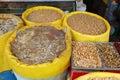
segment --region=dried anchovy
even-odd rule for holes
[[[65,41],[65,33],[63,31],[59,30],[56,29],[50,26],[45,26],[41,27],[36,27],[27,29],[23,31],[19,31],[17,34],[17,36],[14,42],[11,43],[11,49],[13,53],[19,60],[28,64],[39,64],[47,62],[52,62],[57,56],[58,58],[60,54],[64,49],[65,51],[66,46]]]
[[[0,19],[0,35],[4,34],[14,29],[16,29],[14,28],[18,26],[18,23],[16,19],[12,18],[9,19],[7,19],[3,20],[5,19]]]

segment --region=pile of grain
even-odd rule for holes
[[[70,27],[76,31],[83,34],[92,35],[98,35],[106,32],[106,27],[105,23],[101,20],[93,16],[92,16],[85,14],[77,14],[73,15],[69,17],[67,22]]]
[[[42,22],[40,23],[45,22],[51,22],[55,21],[59,19],[61,19],[62,15],[58,12],[54,10],[51,10],[48,9],[44,10],[38,10],[34,11],[27,16],[27,20],[31,21],[32,22],[38,22],[36,23]]]

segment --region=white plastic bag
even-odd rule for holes
[[[86,11],[86,4],[83,3],[83,0],[76,0],[76,10],[79,11]]]

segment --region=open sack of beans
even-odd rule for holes
[[[91,42],[89,41],[94,42],[107,42],[109,41],[110,27],[109,23],[106,21],[108,20],[106,20],[100,16],[92,13],[87,12],[75,11],[77,12],[72,12],[66,15],[64,20],[63,25],[70,28],[72,33],[72,39],[76,41],[84,41]]]
[[[7,43],[5,53],[6,53],[6,57],[12,70],[17,74],[25,78],[29,78],[33,80],[35,79],[44,80],[64,80],[65,77],[64,72],[67,68],[68,68],[71,54],[71,37],[70,30],[66,28],[62,29],[52,26],[26,26],[16,31],[15,31],[11,37],[9,39]],[[60,78],[61,75],[64,75],[64,78],[63,76]]]
[[[86,75],[80,77],[74,80],[120,80],[120,74],[115,73],[101,72],[93,72],[95,73],[90,73]]]
[[[58,26],[62,25],[62,23],[64,16],[64,12],[60,9],[55,7],[47,6],[35,6],[37,7],[33,7],[26,10],[22,15],[23,20],[25,21],[27,25],[47,25],[45,24],[49,25],[47,24],[52,25],[50,24],[55,25],[60,25]]]
[[[0,72],[4,71],[9,69],[9,68],[6,61],[4,57],[4,49],[7,41],[11,34],[16,30],[23,26],[23,21],[18,17],[14,15],[10,14],[0,14],[0,65],[1,63],[0,68]]]

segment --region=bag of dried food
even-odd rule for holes
[[[5,53],[6,53],[6,57],[12,70],[17,74],[25,78],[37,79],[44,80],[52,79],[53,80],[57,80],[59,79],[55,76],[61,76],[62,73],[68,68],[71,54],[71,37],[70,30],[65,28],[63,29],[58,29],[58,27],[48,26],[25,26],[19,30],[14,32],[12,36],[9,39],[7,43]],[[62,79],[60,78],[59,80],[63,80],[63,77]]]
[[[12,14],[0,14],[0,72],[4,71],[9,69],[9,67],[8,67],[6,59],[4,57],[4,49],[7,41],[10,36],[14,31],[23,26],[23,21],[18,17]]]
[[[52,24],[53,25],[57,25],[61,26],[62,24],[62,23],[64,16],[64,12],[60,9],[55,7],[47,6],[35,6],[37,7],[33,7],[31,8],[26,10],[22,15],[23,20],[25,21],[27,25],[44,25],[42,26],[47,25],[49,24],[50,26]]]
[[[110,27],[109,23],[103,18],[98,15],[91,13],[87,12],[75,11],[77,12],[73,12],[66,15],[64,21],[63,20],[63,25],[70,28],[72,33],[72,39],[76,41],[80,41],[95,42],[107,42],[109,41]]]
[[[120,80],[120,74],[115,73],[101,72],[93,72],[95,73],[90,73],[86,75],[80,77],[74,80]]]

